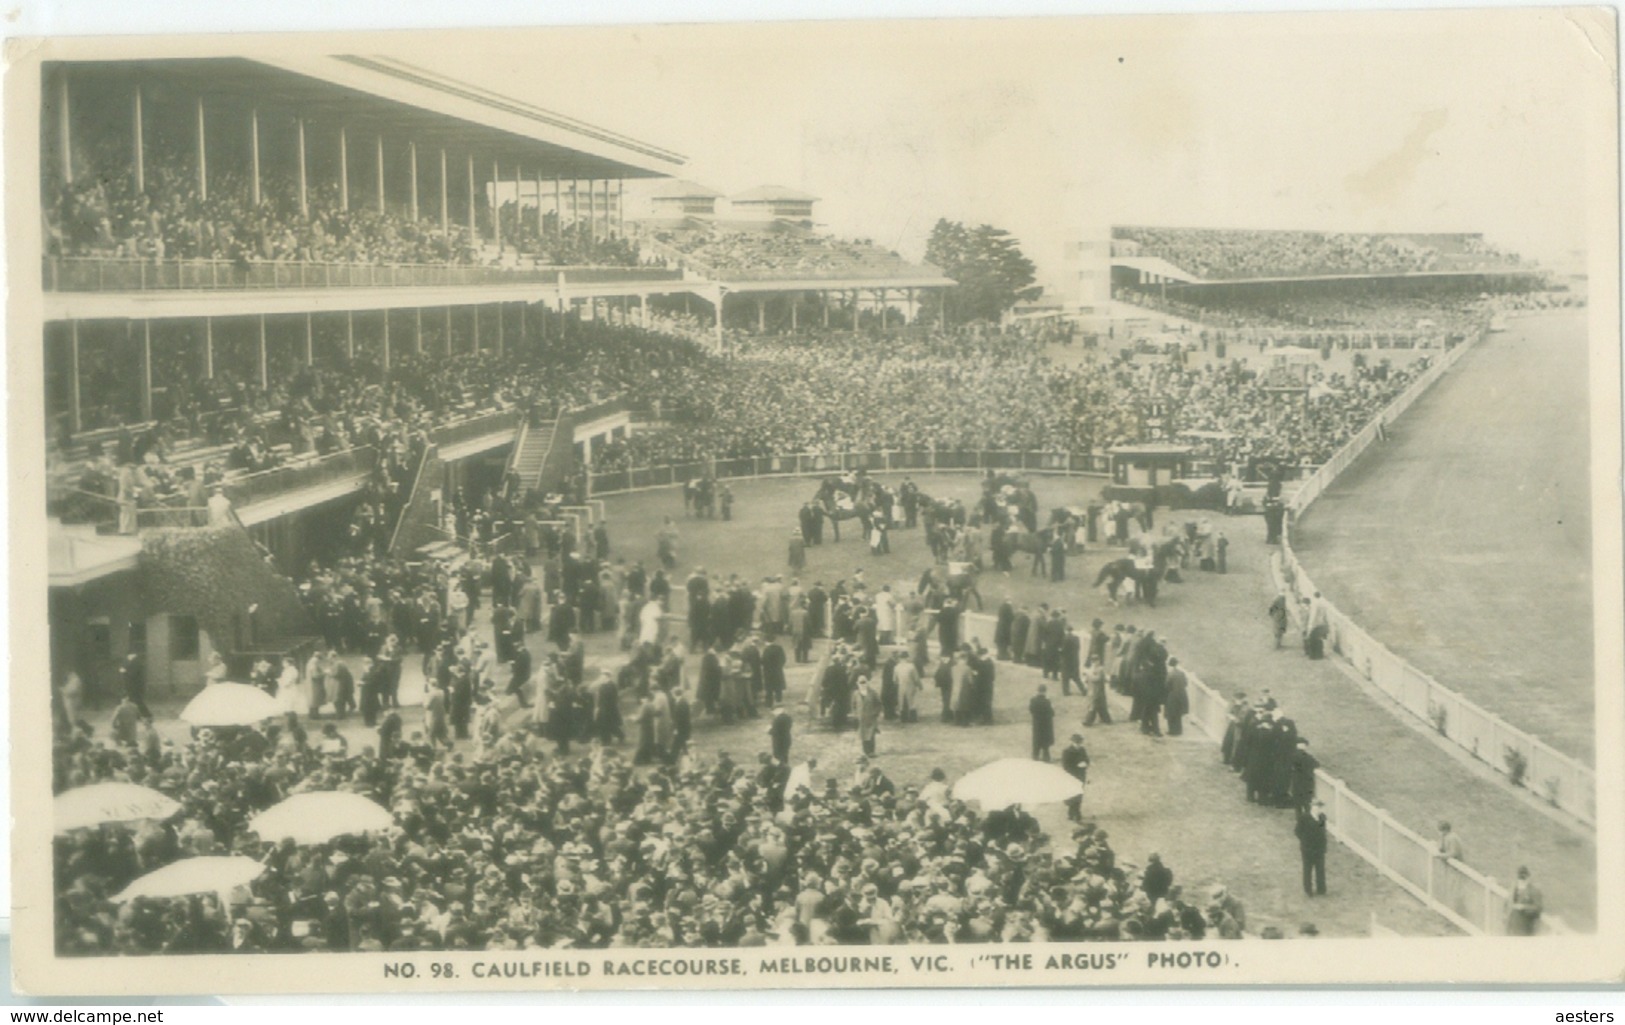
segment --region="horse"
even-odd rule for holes
[[[1000,550],[995,553],[1000,567],[1011,567],[1012,557],[1019,553],[1033,555],[1035,571],[1042,571],[1047,574],[1046,564],[1047,554],[1054,538],[1054,527],[1047,527],[1042,530],[1006,531],[1000,539]]]
[[[840,542],[839,524],[842,520],[857,519],[861,521],[866,538],[872,528],[872,518],[874,510],[867,497],[854,497],[843,489],[831,486],[831,482],[827,479],[815,497],[814,504],[830,523],[833,541]]]
[[[1133,558],[1123,557],[1108,562],[1102,565],[1092,586],[1098,588],[1107,584],[1107,592],[1112,603],[1116,604],[1119,591],[1125,579],[1133,580],[1138,586],[1141,582],[1141,572],[1136,566]]]

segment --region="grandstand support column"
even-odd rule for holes
[[[259,129],[257,108],[252,108],[250,120],[251,182],[251,204],[256,207],[261,206],[262,192],[261,185],[260,162]]]
[[[382,332],[381,336],[382,346],[382,370],[385,377],[390,373],[391,367],[390,311],[386,308],[382,313]]]
[[[758,334],[765,334],[765,313],[766,303],[764,298],[758,298],[756,301],[758,317]]]
[[[297,119],[297,155],[298,159],[299,203],[301,216],[308,216],[308,179],[305,128],[305,123],[304,119]]]
[[[204,375],[206,379],[213,379],[214,373],[213,317],[204,317],[205,336],[204,357]]]
[[[571,204],[570,226],[573,232],[579,222],[579,180],[572,180],[570,194]]]
[[[133,151],[135,187],[138,193],[145,193],[144,140],[144,121],[142,88],[138,85],[134,90],[133,101]]]
[[[410,167],[409,182],[410,193],[409,197],[410,213],[411,221],[416,222],[419,218],[418,163],[416,141],[409,141],[408,150]]]
[[[617,234],[621,237],[625,237],[624,181],[625,179],[616,179],[616,204]]]
[[[498,162],[493,159],[492,168],[492,178],[490,194],[490,206],[493,223],[493,232],[497,247],[499,260],[503,252],[503,240],[501,231],[500,212],[500,198],[498,192],[500,181]]]
[[[505,328],[503,312],[503,304],[499,302],[495,305],[496,325],[496,353],[500,357],[504,354],[505,346]]]
[[[346,311],[346,343],[347,359],[353,362],[355,354],[355,346],[353,316],[353,311]]]
[[[829,311],[829,297],[827,291],[820,291],[819,293],[822,317],[822,327],[827,330],[830,322]]]
[[[258,316],[257,352],[259,372],[259,384],[262,389],[268,388],[268,366],[266,320],[263,314]]]
[[[798,329],[798,301],[796,293],[792,293],[789,297],[790,311],[790,320],[792,333]]]
[[[341,125],[339,132],[339,158],[340,200],[341,210],[348,211],[349,207],[349,184],[347,146],[347,129]]]
[[[65,183],[72,184],[73,180],[70,103],[71,99],[69,83],[66,68],[60,68],[56,74],[57,110],[58,115],[57,134],[58,154],[62,178]]]
[[[444,307],[445,355],[449,357],[453,354],[453,325],[452,308],[449,306]]]
[[[201,201],[207,201],[208,197],[207,188],[207,145],[205,112],[203,100],[200,96],[196,102],[196,118],[197,166],[199,197]]]
[[[915,298],[915,291],[912,287],[905,290],[905,304],[904,308],[905,326],[914,323],[918,315]]]
[[[153,420],[152,387],[152,354],[151,319],[143,319],[143,343],[141,369],[141,416],[144,422]]]
[[[515,169],[515,213],[513,229],[514,252],[517,257],[519,254],[519,240],[521,236],[523,224],[522,181],[523,177],[522,164],[516,162]],[[538,201],[538,234],[540,229],[539,210],[539,198]]]
[[[71,388],[70,393],[71,429],[76,435],[82,431],[82,403],[80,373],[79,325],[77,320],[69,320],[70,338],[70,358]]]
[[[313,314],[308,311],[305,315],[305,359],[307,367],[314,364]]]
[[[440,151],[440,220],[442,234],[449,236],[448,179],[447,151],[442,147]]]
[[[519,329],[518,339],[522,346],[527,336],[527,311],[528,303],[522,301],[519,305]]]
[[[563,226],[562,185],[561,179],[556,176],[553,179],[555,226],[556,231],[562,232]]]
[[[723,308],[725,292],[719,285],[716,291],[713,305],[714,317],[714,326],[717,351],[719,355],[723,352],[724,341],[723,322]]]
[[[471,306],[472,320],[473,352],[477,353],[480,351],[479,310],[478,304]]]
[[[879,303],[880,329],[884,332],[888,326],[888,290],[882,288],[877,290],[877,296]]]
[[[468,195],[467,216],[468,228],[471,244],[477,247],[479,242],[476,219],[474,161],[472,153],[467,156],[467,187]]]
[[[417,355],[421,356],[424,350],[423,341],[423,332],[422,307],[415,308],[415,323],[414,350]]]
[[[383,214],[386,210],[384,141],[381,134],[376,139],[376,196],[378,213]]]

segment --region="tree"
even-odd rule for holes
[[[985,224],[968,230],[962,223],[939,219],[929,236],[925,258],[958,283],[946,295],[946,318],[950,324],[978,319],[997,320],[1018,301],[1037,299],[1043,290],[1035,285],[1035,265],[1020,250],[1015,239],[1006,231]]]

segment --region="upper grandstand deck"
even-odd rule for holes
[[[681,266],[688,272],[723,284],[733,291],[767,291],[792,289],[891,288],[947,287],[953,284],[936,266],[913,263],[869,241],[839,238],[787,220],[713,220],[690,217],[684,219],[647,222],[640,230],[646,249]]]
[[[584,281],[674,278],[667,268],[645,266],[625,240],[622,199],[625,180],[669,176],[685,163],[677,152],[394,60],[358,54],[267,59],[231,58],[53,62],[45,65],[41,126],[41,202],[46,234],[41,283],[47,292],[220,291],[265,289],[449,287],[558,282],[561,269]]]
[[[1111,259],[1114,280],[1124,284],[1162,283],[1200,285],[1326,280],[1356,277],[1398,277],[1538,273],[1517,256],[1494,247],[1476,233],[1357,233],[1306,231],[1115,226],[1111,234]]]

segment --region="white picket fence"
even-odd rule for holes
[[[1505,935],[1511,896],[1506,888],[1462,862],[1436,856],[1437,845],[1394,819],[1390,813],[1359,796],[1343,781],[1322,769],[1316,771],[1316,795],[1324,803],[1329,831],[1349,849],[1430,908],[1466,932],[1478,935]],[[1228,724],[1228,703],[1181,658],[1189,684],[1190,715],[1186,719],[1216,744],[1221,743]],[[966,613],[962,637],[994,651],[995,617],[983,613]],[[1547,933],[1565,933],[1570,931],[1559,917],[1544,914],[1539,929]]]
[[[1595,770],[1498,717],[1406,662],[1328,601],[1328,650],[1341,657],[1406,711],[1430,725],[1446,739],[1512,779],[1512,763],[1521,761],[1521,776],[1517,782],[1551,804],[1592,825],[1596,821]],[[1392,402],[1374,422],[1358,433],[1301,485],[1288,504],[1290,524],[1381,436],[1381,430],[1406,410],[1468,351],[1471,341],[1449,350]],[[1293,608],[1318,590],[1291,548],[1289,526],[1284,528],[1278,569]]]

